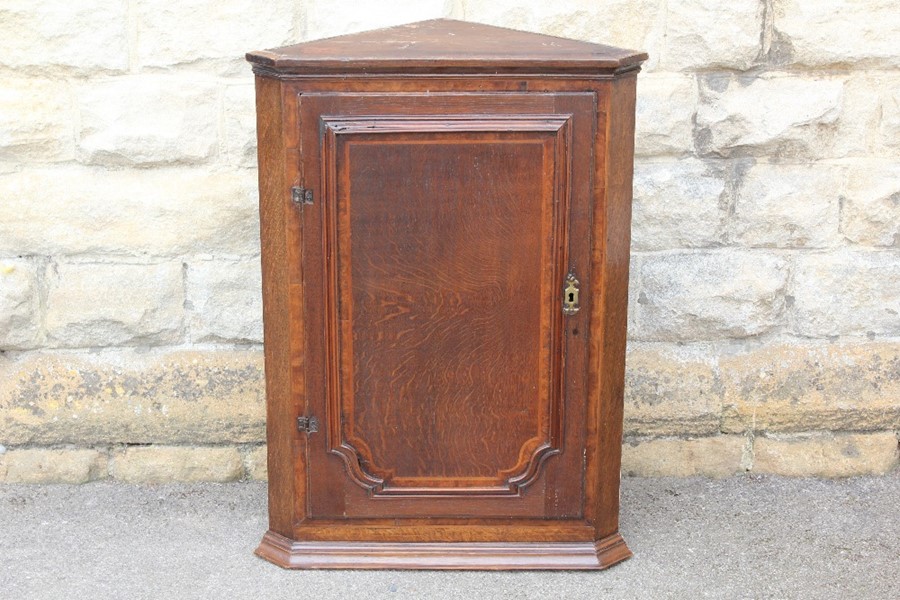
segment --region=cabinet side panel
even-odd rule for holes
[[[590,388],[589,426],[597,435],[590,435],[587,457],[589,519],[595,524],[599,538],[613,534],[618,528],[625,358],[630,245],[635,114],[635,75],[628,75],[607,83],[599,95],[598,114],[597,190],[595,196],[592,260],[594,273],[602,275],[595,278],[592,293],[603,301],[593,308],[591,355],[592,370]]]
[[[294,445],[295,433],[291,426],[296,413],[292,405],[290,339],[290,301],[287,256],[286,226],[284,196],[286,191],[281,83],[276,80],[256,77],[256,99],[259,177],[265,368],[267,401],[268,481],[269,524],[272,531],[288,536],[292,534],[294,487]]]

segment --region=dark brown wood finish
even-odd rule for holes
[[[578,42],[451,21],[433,21],[247,55],[257,73],[269,435],[270,529],[257,553],[285,567],[303,568],[604,568],[631,555],[617,531],[635,78],[643,54]],[[571,270],[581,283],[580,312],[566,316],[562,309],[564,280]],[[306,434],[296,429],[297,416],[317,416],[320,431]],[[313,204],[292,203],[291,186],[313,190]]]

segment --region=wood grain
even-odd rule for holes
[[[250,54],[257,77],[270,484],[270,529],[258,553],[291,568],[601,568],[631,556],[617,531],[634,119],[634,84],[642,53],[449,21],[438,21]],[[581,312],[561,316],[562,281],[571,268],[581,283]],[[319,416],[323,429],[309,435],[296,432],[296,416]],[[314,204],[298,206],[289,202],[292,184],[314,190]]]

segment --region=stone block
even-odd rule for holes
[[[657,162],[637,162],[635,166],[632,232],[632,246],[635,251],[717,246],[723,242],[727,202],[726,195],[726,173],[723,165],[693,160]]]
[[[255,88],[252,83],[244,85],[230,85],[225,88],[224,97],[224,120],[223,124],[225,155],[229,164],[241,167],[257,167],[257,150],[255,96]]]
[[[737,189],[731,223],[730,237],[734,243],[747,247],[825,247],[837,245],[839,241],[839,205],[844,173],[842,167],[826,164],[788,165],[759,163],[753,165],[743,176]]]
[[[218,341],[241,342],[262,342],[262,286],[260,260],[256,258],[242,261],[202,261],[190,263],[187,270],[187,296],[190,309],[189,314],[190,338],[197,342]]]
[[[452,10],[451,3],[444,0],[385,0],[375,3],[362,3],[351,0],[334,0],[329,2],[310,2],[305,5],[306,34],[304,39],[318,39],[425,20],[450,16]]]
[[[900,348],[896,343],[852,342],[811,342],[775,343],[723,356],[719,361],[721,380],[724,389],[722,430],[730,432],[758,431],[779,432],[799,432],[811,430],[875,430],[900,429]]]
[[[896,37],[900,27],[900,17],[895,0],[819,0],[812,2],[801,0],[774,0],[773,35],[771,54],[775,63],[818,67],[827,66],[847,65],[893,67],[900,66],[900,54],[897,50]]]
[[[721,384],[710,348],[688,348],[667,344],[630,343],[626,359],[624,424],[626,435],[707,435],[719,432],[722,404]]]
[[[5,78],[0,93],[0,161],[7,160],[17,162],[32,161],[36,162],[70,160],[74,158],[74,135],[72,101],[67,85],[55,81],[40,79]]]
[[[127,14],[128,3],[117,0],[95,0],[91,2],[66,2],[59,0],[5,0],[0,7],[0,64],[16,69],[42,70],[51,67],[61,67],[83,72],[109,71],[125,71],[128,67]]]
[[[761,52],[761,34],[763,23],[764,3],[753,0],[741,0],[726,2],[715,0],[681,0],[667,3],[666,20],[666,40],[660,67],[666,70],[723,68],[742,70],[748,69],[756,63]]]
[[[794,300],[794,330],[800,335],[814,337],[845,335],[894,336],[900,335],[900,257],[897,252],[864,252],[841,250],[829,253],[813,253],[797,255],[794,272],[792,293]]]
[[[12,484],[39,484],[54,483],[79,484],[106,477],[107,473],[107,454],[91,449],[54,449],[30,448],[24,449],[10,450],[0,455],[0,482]]]
[[[297,42],[301,4],[288,0],[274,0],[262,3],[251,0],[184,0],[177,2],[161,3],[150,0],[136,0],[135,7],[138,31],[136,50],[138,63],[144,67],[167,67],[175,65],[200,66],[207,70],[212,69],[223,74],[248,74],[251,68],[244,60],[245,52],[277,47]]]
[[[900,165],[867,160],[855,164],[849,170],[847,186],[844,193],[841,214],[841,232],[846,239],[854,243],[871,246],[900,247]]]
[[[28,169],[0,176],[0,197],[4,198],[3,217],[0,221],[0,255],[30,254],[56,256],[83,255],[179,256],[185,254],[254,255],[259,253],[259,231],[256,171],[233,169],[221,172],[193,169],[107,170],[77,167]]]
[[[838,122],[842,109],[844,80],[836,76],[805,77],[776,75],[748,76],[732,76],[716,74],[701,78],[700,103],[696,118],[696,137],[698,150],[704,154],[719,156],[802,157],[818,157],[828,153],[837,138]]]
[[[699,476],[721,478],[746,470],[748,460],[746,456],[747,440],[741,436],[714,436],[694,439],[640,439],[628,440],[623,444],[622,465],[622,473],[630,476],[661,477],[680,477]]]
[[[252,480],[259,481],[263,481],[267,480],[267,447],[264,445],[251,449],[246,455],[244,461],[246,474]]]
[[[803,477],[825,477],[832,478],[884,474],[894,468],[898,461],[898,441],[894,432],[878,432],[876,433],[842,434],[825,433],[799,436],[775,436],[755,438],[753,444],[753,472]]]
[[[151,345],[181,340],[183,330],[183,315],[184,293],[181,262],[151,264],[62,263],[53,266],[49,280],[46,321],[48,346],[73,348],[124,345]]]
[[[0,445],[46,445],[65,444],[92,445],[132,444],[197,444],[260,443],[265,441],[265,392],[262,352],[214,350],[198,351],[171,351],[117,349],[94,353],[74,352],[31,353],[0,361]]]
[[[40,303],[40,291],[35,266],[32,262],[20,259],[0,260],[0,350],[13,349],[22,349],[35,347],[39,341]]]
[[[110,475],[114,478],[128,483],[151,484],[174,482],[228,482],[240,479],[243,474],[243,464],[239,451],[232,447],[178,447],[156,446],[137,446],[128,448],[113,455],[110,466]]]
[[[463,0],[463,10],[465,20],[580,40],[646,51],[650,54],[650,59],[645,65],[645,69],[652,70],[658,62],[665,31],[665,16],[664,3],[659,0],[607,0],[601,3],[590,0],[560,0],[542,3],[525,3],[515,0]]]
[[[638,76],[637,91],[635,149],[636,156],[683,155],[692,153],[694,149],[693,130],[693,122],[698,102],[697,82],[693,76],[688,75],[645,73]]]
[[[635,339],[659,341],[690,341],[748,337],[770,331],[783,321],[788,264],[784,258],[767,253],[737,250],[717,250],[692,253],[681,253],[643,256],[642,261],[636,323]]]
[[[92,81],[82,86],[76,91],[80,123],[78,155],[83,162],[108,165],[157,165],[175,163],[198,163],[210,158],[218,146],[218,93],[214,84],[200,80],[195,76],[176,77],[152,74],[122,77],[100,82]]]

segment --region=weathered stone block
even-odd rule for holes
[[[839,117],[842,111],[843,80],[835,77],[806,78],[798,76],[740,76],[711,75],[701,79],[700,105],[696,117],[696,136],[698,148],[702,153],[723,156],[742,156],[819,157],[833,145]]]
[[[898,464],[898,440],[893,431],[861,434],[836,434],[826,433],[801,436],[776,436],[755,438],[753,445],[753,472],[805,477],[845,477],[886,473]]]
[[[29,261],[18,259],[0,261],[0,350],[31,348],[38,344],[40,309],[39,288],[34,264]]]
[[[306,25],[306,39],[317,39],[424,20],[450,16],[452,10],[451,3],[444,0],[385,0],[375,3],[362,3],[351,0],[334,0],[329,2],[309,2],[304,6]]]
[[[107,454],[91,449],[68,449],[60,450],[32,448],[26,449],[10,450],[0,455],[0,482],[12,484],[16,483],[33,484],[56,483],[79,484],[106,477],[107,473]]]
[[[693,76],[686,75],[644,73],[638,79],[637,90],[635,152],[636,156],[677,155],[689,154],[694,150],[693,129],[693,121],[698,101],[697,83]]]
[[[722,406],[721,383],[713,360],[709,355],[709,348],[683,348],[668,344],[630,343],[626,360],[624,431],[630,435],[698,435],[718,433]]]
[[[815,337],[842,335],[900,335],[900,255],[895,252],[861,252],[842,250],[831,253],[797,255],[793,280],[794,316],[794,330],[801,335]]]
[[[68,160],[74,158],[73,128],[73,112],[67,86],[54,81],[37,79],[5,78],[0,93],[0,160],[41,162],[45,161]]]
[[[184,162],[197,163],[209,158],[217,148],[218,122],[217,90],[214,84],[198,81],[197,77],[174,77],[162,75],[138,75],[85,84],[77,90],[77,96],[80,118],[78,153],[81,160],[88,163],[122,165],[149,165]]]
[[[843,183],[843,169],[834,165],[799,165],[755,164],[744,175],[737,190],[730,233],[733,241],[743,246],[754,247],[825,247],[838,244],[839,201]]]
[[[856,164],[849,170],[848,183],[844,194],[841,215],[841,232],[845,238],[854,243],[875,246],[900,247],[900,166],[895,163],[886,164],[867,160]]]
[[[0,196],[3,200],[3,216],[0,220],[0,254],[15,255],[26,254],[55,256],[89,254],[176,256],[197,253],[250,255],[260,252],[256,171],[234,169],[222,172],[188,169],[150,169],[118,171],[80,167],[61,167],[48,169],[28,169],[0,176]]]
[[[40,445],[63,444],[94,445],[144,443],[183,444],[257,443],[265,441],[265,400],[262,351],[143,351],[117,349],[99,353],[35,353],[0,361],[0,443],[7,445]]]
[[[246,51],[282,46],[296,41],[300,5],[290,0],[274,0],[262,3],[251,0],[187,0],[162,4],[149,0],[138,0],[135,4],[138,31],[136,51],[139,64],[145,67],[162,67],[187,64],[199,64],[226,74],[249,74],[249,67],[243,58]]]
[[[900,13],[894,0],[867,0],[863,2],[851,0],[818,0],[814,2],[799,0],[775,0],[773,5],[774,11],[774,30],[772,56],[777,63],[816,66],[860,64],[867,66],[900,66],[900,55],[897,51],[896,36],[900,28]]]
[[[255,96],[255,88],[252,84],[226,86],[224,94],[224,120],[223,124],[225,152],[228,162],[233,165],[244,167],[257,167],[257,150]]]
[[[264,445],[252,449],[247,454],[244,461],[245,465],[245,471],[250,480],[263,481],[267,480],[267,447]]]
[[[650,53],[650,60],[644,65],[645,69],[653,69],[658,62],[665,29],[665,16],[664,3],[659,0],[609,0],[599,3],[588,0],[558,0],[554,2],[534,3],[525,3],[515,0],[463,0],[464,20],[481,22],[494,25],[628,48],[635,48]]]
[[[628,440],[623,444],[622,465],[623,473],[630,476],[661,477],[667,476],[684,477],[692,476],[725,477],[746,470],[748,460],[745,456],[748,444],[743,436],[715,436],[692,439],[670,439]]]
[[[735,432],[751,431],[869,430],[900,429],[900,346],[889,343],[853,342],[838,343],[811,342],[786,344],[770,344],[741,353],[724,356],[719,361],[725,408],[722,426],[724,431]]]
[[[891,149],[895,151],[900,150],[900,88],[900,80],[894,78],[891,82],[891,87],[883,91],[881,95],[878,113],[880,114],[877,131],[881,146]]]
[[[128,48],[126,30],[128,4],[119,0],[97,0],[90,2],[65,2],[58,0],[5,0],[0,8],[0,64],[14,68],[55,66],[72,67],[80,71],[122,71],[128,68]]]
[[[761,51],[760,34],[763,22],[764,3],[753,0],[741,0],[729,2],[721,2],[717,0],[681,0],[667,3],[666,20],[666,41],[661,63],[663,69],[671,70],[697,68],[725,68],[745,70],[754,65]]]
[[[110,475],[116,479],[131,483],[164,483],[177,481],[186,482],[208,481],[215,482],[224,482],[235,481],[243,476],[243,464],[240,454],[235,447],[185,447],[143,446],[128,448],[113,455],[110,467]]]
[[[187,273],[187,295],[190,308],[190,338],[196,342],[215,341],[262,342],[262,287],[260,261],[256,259],[240,261],[206,261],[189,263]]]
[[[49,280],[46,321],[48,344],[57,347],[97,347],[129,344],[133,345],[152,344],[177,341],[182,337],[184,293],[181,263],[133,264],[64,263],[53,266]]]
[[[716,246],[723,242],[726,207],[726,175],[724,167],[719,164],[690,160],[668,162],[637,162],[635,166],[632,238],[633,249],[638,251]]]
[[[786,259],[771,254],[729,250],[718,250],[687,254],[648,255],[642,258],[635,339],[666,341],[689,341],[747,337],[769,331],[782,321],[788,270]]]

